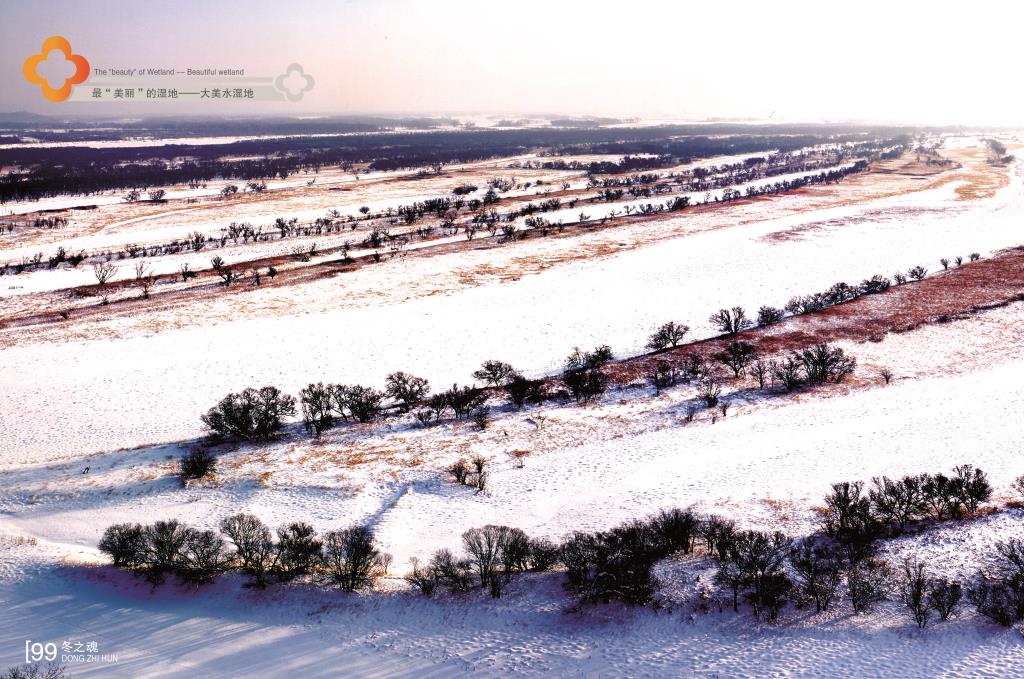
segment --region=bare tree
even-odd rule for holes
[[[268,573],[276,566],[278,552],[273,542],[270,530],[254,515],[242,513],[225,518],[221,523],[220,529],[234,544],[234,553],[231,558],[235,565],[245,572],[253,576],[257,587],[266,587]]]
[[[472,373],[473,377],[494,387],[499,387],[507,385],[509,381],[517,372],[510,364],[495,360],[486,360],[480,369]]]
[[[852,566],[847,575],[848,592],[855,612],[860,613],[869,611],[877,603],[887,600],[891,585],[891,570],[886,563],[873,559],[865,559]]]
[[[827,611],[841,580],[841,559],[836,552],[827,548],[814,546],[807,541],[790,550],[789,559],[797,581],[799,601],[814,601],[817,612]]]
[[[350,528],[326,533],[323,540],[323,563],[325,572],[346,592],[351,592],[368,587],[379,577],[385,574],[391,560],[390,555],[381,552],[376,548],[373,534],[368,527],[356,525]]]
[[[230,287],[231,283],[239,279],[241,275],[229,267],[223,265],[217,272],[221,279],[225,287]]]
[[[947,621],[949,617],[957,612],[962,596],[962,587],[959,583],[950,581],[943,578],[936,578],[931,581],[928,593],[928,603],[939,615],[940,621]]]
[[[1022,500],[1024,500],[1024,475],[1017,477],[1012,484],[1012,488],[1020,495]]]
[[[762,360],[758,359],[750,366],[750,375],[758,381],[758,386],[763,389],[765,386],[770,376],[770,371],[769,364]]]
[[[728,367],[733,371],[735,377],[739,377],[742,372],[747,368],[754,359],[755,354],[755,350],[753,346],[747,342],[743,341],[733,341],[728,344],[723,351],[715,355],[716,359]]]
[[[142,290],[142,296],[144,299],[148,299],[150,295],[150,291],[156,280],[153,275],[147,275],[139,281],[139,285]]]
[[[650,378],[655,390],[656,395],[660,393],[662,389],[674,386],[678,378],[676,367],[671,363],[667,361],[658,361],[651,371]]]
[[[774,379],[779,381],[788,391],[792,391],[802,383],[803,377],[803,366],[798,360],[791,356],[779,361],[771,361],[769,364],[769,369]]]
[[[101,288],[105,286],[107,282],[111,279],[118,270],[117,266],[110,262],[100,262],[92,265],[94,275]]]
[[[714,376],[709,376],[702,380],[698,387],[698,396],[704,401],[708,408],[714,408],[719,402],[719,398],[721,394],[721,386],[718,380]]]
[[[924,267],[916,266],[907,271],[907,276],[912,279],[918,281],[922,280],[926,276],[928,271]]]
[[[721,309],[710,317],[709,321],[719,329],[724,334],[734,335],[747,328],[752,327],[752,322],[747,318],[743,307],[736,306],[731,309]]]
[[[299,400],[305,429],[319,439],[321,433],[333,425],[334,421],[334,396],[332,386],[321,383],[311,384],[299,392]]]
[[[653,351],[658,351],[670,347],[676,347],[683,339],[686,334],[689,330],[689,326],[679,323],[673,321],[669,321],[658,328],[651,336],[647,344],[647,348]]]
[[[402,412],[409,412],[411,406],[420,401],[428,394],[429,384],[426,379],[418,377],[399,371],[388,375],[385,381],[385,392],[387,396],[397,401]]]
[[[924,565],[915,556],[905,558],[903,565],[903,579],[900,590],[901,599],[910,611],[915,622],[921,630],[927,626],[931,616],[931,610],[927,597],[928,592],[931,587],[931,578],[927,575]]]

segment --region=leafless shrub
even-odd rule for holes
[[[234,546],[234,552],[230,557],[233,565],[254,578],[253,586],[266,587],[267,576],[274,570],[278,561],[279,553],[270,535],[270,529],[253,514],[235,514],[220,521],[220,530]]]
[[[724,365],[730,368],[733,372],[735,377],[739,377],[746,369],[754,359],[756,353],[753,344],[740,340],[730,342],[723,351],[716,354],[715,358]]]
[[[461,459],[449,466],[448,470],[455,482],[461,485],[465,485],[470,473],[470,468],[466,460]]]
[[[678,378],[677,372],[674,364],[666,361],[658,361],[651,371],[650,378],[656,394],[660,394],[661,390],[675,385]]]
[[[795,353],[794,357],[802,364],[808,381],[812,384],[823,384],[827,382],[839,383],[846,377],[852,373],[856,366],[856,359],[846,355],[843,349],[823,342],[817,344],[810,348]]]
[[[323,540],[323,569],[345,592],[351,592],[371,586],[376,579],[385,574],[391,560],[390,555],[380,552],[374,544],[374,536],[367,526],[354,526],[350,528],[326,533]]]
[[[769,306],[761,306],[758,313],[757,325],[762,326],[772,325],[781,321],[784,317],[784,310]]]
[[[585,402],[600,395],[606,390],[608,380],[601,368],[611,360],[612,356],[611,349],[606,345],[597,346],[592,352],[582,352],[576,347],[566,360],[562,376],[562,380],[569,392],[577,402]]]
[[[710,317],[709,321],[724,334],[735,335],[742,330],[752,326],[752,322],[747,318],[743,307],[736,306],[731,309],[721,309]]]
[[[705,403],[708,408],[713,408],[718,404],[722,389],[720,382],[714,376],[709,376],[701,381],[698,387],[698,395]]]
[[[771,361],[769,364],[769,369],[773,378],[783,385],[787,391],[792,391],[798,387],[803,381],[803,366],[795,357],[791,356],[778,361]]]
[[[962,587],[959,583],[940,578],[936,578],[931,581],[927,596],[929,606],[937,612],[941,621],[945,621],[957,612],[962,596]]]
[[[750,365],[750,375],[757,381],[759,388],[764,388],[770,376],[770,369],[769,364],[759,358]]]
[[[1016,478],[1011,485],[1012,489],[1020,495],[1022,500],[1024,500],[1024,474]]]
[[[900,597],[902,601],[909,610],[915,622],[920,629],[924,629],[930,620],[932,610],[928,603],[927,595],[932,586],[932,582],[926,571],[924,564],[919,561],[916,556],[906,557],[903,563],[903,576],[900,588]]]
[[[237,281],[240,277],[239,273],[227,266],[222,266],[217,272],[221,279],[225,287],[225,288],[230,287],[231,283]]]
[[[429,389],[429,384],[426,379],[418,377],[399,371],[388,375],[385,381],[385,392],[387,396],[397,401],[402,412],[409,412],[410,408],[425,397]]]
[[[509,381],[517,372],[510,364],[495,360],[489,360],[484,362],[479,370],[473,372],[472,376],[476,379],[486,383],[495,388],[507,385]]]
[[[508,573],[505,569],[508,558],[507,552],[513,538],[513,529],[506,526],[488,525],[481,528],[472,528],[462,534],[463,542],[475,567],[482,587],[489,588],[492,596],[496,598],[501,596],[503,582],[508,580]]]
[[[473,562],[468,559],[455,557],[450,550],[444,549],[436,551],[431,560],[430,568],[437,577],[439,584],[443,584],[452,593],[468,591],[472,586],[472,574]]]
[[[346,420],[350,418],[361,423],[367,423],[376,420],[382,414],[382,403],[385,397],[384,393],[372,388],[359,385],[336,385],[332,387],[336,412],[340,413]]]
[[[100,287],[104,287],[112,278],[119,268],[116,265],[110,262],[99,262],[92,265],[92,269],[95,277]]]
[[[60,665],[55,662],[50,662],[45,665],[38,663],[31,663],[20,666],[10,667],[7,671],[0,675],[0,679],[72,679],[66,672],[65,667]]]
[[[180,459],[179,466],[179,476],[183,485],[190,480],[202,478],[214,472],[216,468],[216,457],[206,449],[201,447],[196,447],[191,450]]]
[[[920,266],[915,266],[908,270],[907,275],[909,278],[918,281],[922,280],[927,275],[928,271],[924,267]]]
[[[511,377],[506,388],[510,399],[517,408],[523,407],[527,402],[534,403],[539,403],[545,400],[547,396],[545,389],[545,385],[543,379],[529,379],[518,373],[514,373]]]
[[[411,556],[410,561],[413,570],[403,578],[419,590],[422,595],[429,596],[435,591],[440,579],[438,573],[432,565],[420,566],[419,559]]]
[[[689,329],[687,325],[670,321],[661,326],[651,335],[646,347],[652,351],[658,351],[670,347],[676,347],[682,341]]]
[[[848,592],[855,612],[862,613],[870,611],[875,604],[887,600],[891,589],[891,582],[892,574],[891,569],[885,562],[874,559],[864,559],[852,566],[847,573]]]
[[[258,389],[248,388],[237,394],[229,394],[200,418],[216,435],[231,436],[249,440],[267,440],[283,427],[283,418],[295,414],[295,402],[293,397],[283,394],[275,387],[268,386]]]
[[[304,425],[307,431],[318,438],[323,432],[334,424],[334,396],[331,386],[320,383],[310,384],[299,392],[299,399]]]
[[[836,552],[825,547],[812,545],[807,541],[790,550],[789,561],[797,581],[797,603],[801,604],[813,601],[817,612],[827,611],[841,580],[841,560]]]
[[[485,405],[481,405],[472,411],[471,415],[471,419],[476,426],[481,430],[487,429],[490,419],[490,408]]]

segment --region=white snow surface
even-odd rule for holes
[[[269,383],[293,394],[312,381],[382,385],[385,375],[399,369],[426,377],[434,385],[471,381],[470,373],[485,359],[500,358],[533,375],[554,371],[572,347],[608,343],[618,356],[639,352],[651,330],[672,317],[688,324],[697,338],[713,333],[706,319],[713,310],[738,304],[753,310],[764,304],[782,306],[791,296],[822,290],[840,279],[851,283],[922,263],[934,270],[940,257],[975,251],[985,253],[1021,242],[1024,189],[1017,168],[1012,184],[992,199],[965,203],[952,200],[954,186],[815,212],[730,224],[714,212],[679,216],[706,229],[689,236],[547,270],[536,275],[393,302],[350,304],[345,291],[367,277],[388,293],[390,276],[427,282],[447,271],[435,259],[391,261],[348,278],[324,279],[288,293],[306,296],[311,309],[324,304],[324,311],[237,318],[226,305],[222,321],[213,326],[187,327],[110,342],[107,338],[21,346],[0,350],[2,399],[18,408],[0,408],[0,457],[28,461],[189,438],[202,432],[198,416],[227,392]],[[486,265],[493,252],[457,254],[463,266]],[[810,225],[799,237],[773,241],[769,235]],[[250,305],[279,293],[257,290],[245,298]],[[52,419],[23,415],[53,411]],[[50,408],[59,395],[60,410]]]
[[[73,677],[446,677],[451,676],[1014,677],[1024,669],[1024,640],[1019,629],[996,629],[965,607],[958,617],[919,632],[897,601],[856,616],[845,598],[825,615],[787,608],[778,624],[759,624],[745,613],[697,608],[697,593],[708,587],[709,565],[699,557],[668,558],[655,568],[662,583],[659,610],[574,606],[557,573],[523,575],[496,601],[482,592],[426,598],[410,592],[401,579],[411,561],[443,547],[459,549],[461,531],[488,523],[508,524],[556,541],[572,530],[598,530],[675,505],[731,517],[744,528],[777,529],[796,537],[816,529],[817,509],[831,482],[940,471],[968,462],[985,470],[996,491],[992,515],[939,525],[886,544],[887,559],[916,553],[945,575],[964,579],[989,561],[994,541],[1024,535],[1024,511],[1005,507],[1010,483],[1023,472],[1020,414],[1024,399],[1024,302],[865,344],[844,343],[865,379],[883,365],[897,374],[893,385],[832,387],[795,396],[735,393],[729,417],[683,422],[695,388],[685,384],[653,398],[648,389],[622,388],[583,408],[549,404],[516,412],[497,406],[489,430],[475,433],[465,423],[416,428],[408,416],[371,426],[340,426],[316,442],[292,429],[277,442],[222,450],[217,481],[181,488],[173,464],[200,428],[198,416],[226,392],[270,383],[292,393],[315,380],[379,385],[395,369],[421,374],[437,387],[467,380],[483,359],[500,358],[536,376],[554,371],[571,347],[609,343],[619,356],[640,352],[650,329],[672,318],[688,323],[697,338],[713,334],[706,316],[720,306],[782,304],[791,296],[920,264],[935,270],[938,258],[1019,245],[1024,189],[1016,166],[1011,185],[992,199],[955,202],[952,187],[797,215],[772,215],[770,202],[747,211],[682,215],[695,229],[681,238],[550,268],[509,281],[451,287],[445,294],[422,293],[412,281],[452,277],[518,253],[505,249],[459,254],[458,264],[410,257],[287,291],[253,290],[246,311],[273,308],[278,294],[303,294],[310,311],[231,318],[231,300],[208,303],[224,320],[147,332],[129,323],[89,340],[12,342],[0,354],[0,668],[20,663],[26,642],[94,642],[117,662],[66,664]],[[353,595],[301,582],[254,591],[232,575],[199,590],[170,585],[154,589],[106,565],[95,544],[110,523],[177,518],[198,528],[215,528],[226,514],[251,511],[273,527],[302,519],[321,532],[367,521],[395,562],[375,590]],[[491,458],[488,491],[478,494],[448,481],[444,465],[475,452]],[[551,444],[513,465],[514,452],[548,436]],[[558,255],[558,246],[542,242],[529,256]],[[372,283],[384,288],[379,296],[355,294]]]

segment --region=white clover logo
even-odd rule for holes
[[[315,79],[310,75],[305,73],[303,68],[300,64],[294,63],[287,67],[286,71],[275,79],[275,88],[283,93],[287,99],[294,102],[302,99],[305,92],[309,91],[315,86]]]

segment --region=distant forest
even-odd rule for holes
[[[0,167],[18,168],[0,176],[0,202],[40,198],[64,194],[86,195],[109,190],[125,190],[226,179],[250,181],[278,178],[337,165],[347,169],[357,163],[373,170],[413,169],[529,153],[545,155],[590,153],[631,155],[650,154],[651,158],[631,158],[629,169],[613,163],[597,163],[587,171],[599,173],[653,169],[677,162],[721,155],[779,150],[784,152],[822,143],[855,143],[884,137],[901,144],[920,131],[912,128],[862,128],[846,125],[789,125],[697,124],[631,128],[540,128],[493,130],[485,129],[366,132],[340,129],[337,120],[331,126],[321,121],[289,121],[259,125],[257,121],[206,122],[159,128],[162,135],[213,134],[318,134],[348,130],[351,136],[247,140],[223,144],[96,148],[19,146],[0,150]],[[138,128],[124,127],[120,137],[139,135]],[[349,121],[342,126],[374,125]]]

